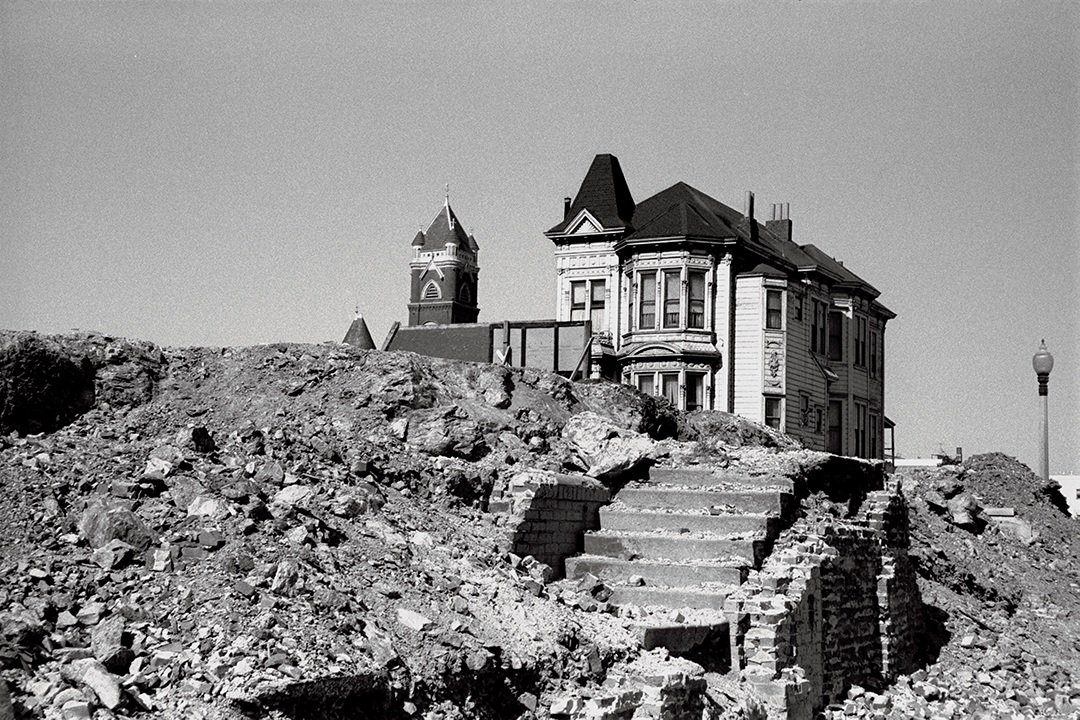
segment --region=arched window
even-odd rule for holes
[[[467,304],[471,303],[471,293],[469,287],[467,283],[463,283],[459,292],[459,300],[463,303]]]
[[[422,299],[427,300],[440,299],[442,298],[442,294],[440,286],[434,280],[430,280],[424,288],[422,294]]]

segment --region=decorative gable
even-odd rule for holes
[[[586,210],[583,210],[575,220],[570,225],[571,230],[568,234],[579,235],[583,235],[599,233],[604,231],[602,224]]]

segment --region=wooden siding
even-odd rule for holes
[[[734,375],[734,413],[758,422],[764,422],[762,386],[763,382],[763,294],[761,277],[736,278],[734,318],[735,322],[734,345],[732,353],[732,363]]]
[[[734,322],[734,316],[732,312],[732,300],[734,289],[731,268],[730,255],[716,263],[715,270],[713,320],[717,346],[720,352],[721,361],[714,380],[713,408],[733,412],[731,387],[733,382],[732,341]]]
[[[827,389],[825,377],[819,365],[812,356],[810,341],[813,308],[812,299],[828,301],[819,291],[792,284],[788,289],[786,318],[787,326],[787,381],[786,432],[797,438],[809,449],[824,450],[827,430]],[[809,415],[804,417],[802,410],[802,397],[805,393],[810,399]],[[796,319],[800,296],[802,300],[803,315],[801,320]],[[816,419],[819,410],[822,417],[821,432],[817,430]]]

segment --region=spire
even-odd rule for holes
[[[564,216],[562,221],[547,233],[557,234],[566,230],[567,224],[583,210],[587,209],[605,228],[628,228],[635,211],[635,204],[617,158],[609,154],[597,154],[593,160],[578,192],[569,208],[564,208]]]
[[[444,206],[447,217],[448,225],[451,230],[455,230],[455,219],[449,204],[449,184],[445,183],[445,197]]]
[[[363,350],[372,350],[376,349],[371,335],[362,315],[357,307],[355,318],[348,330],[342,342]]]

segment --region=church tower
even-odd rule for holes
[[[410,262],[411,284],[408,322],[409,326],[438,324],[475,323],[477,318],[478,246],[474,237],[465,231],[450,206],[448,192],[444,204],[426,230],[419,231],[412,242],[413,256]]]

